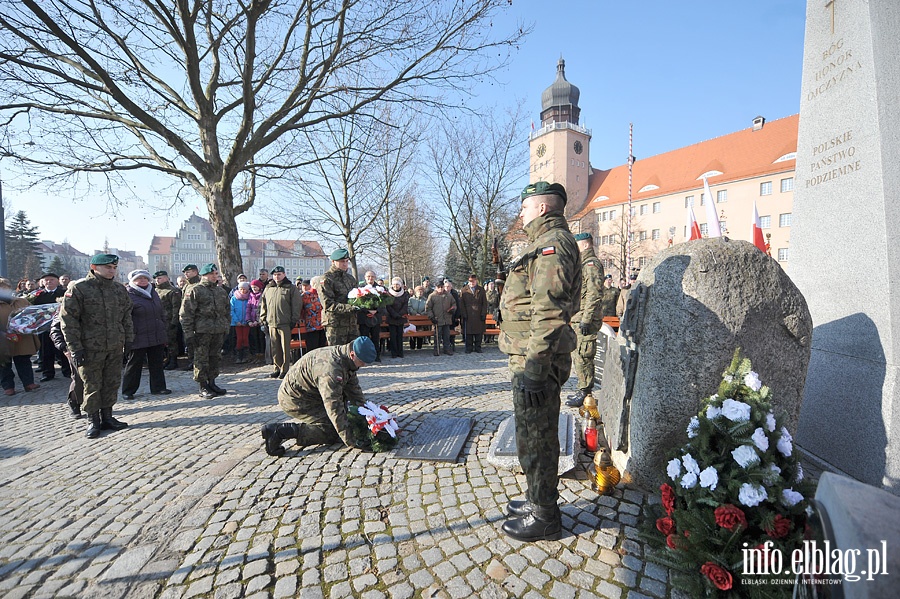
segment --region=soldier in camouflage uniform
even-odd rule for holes
[[[593,390],[595,371],[594,361],[597,347],[597,335],[602,325],[602,298],[604,274],[602,266],[593,249],[593,240],[590,233],[585,232],[574,235],[580,251],[582,274],[582,285],[579,311],[572,317],[572,324],[577,336],[577,346],[574,358],[575,369],[578,380],[578,391],[566,400],[566,405],[573,407],[582,407],[585,397]]]
[[[616,316],[616,306],[620,292],[618,288],[613,285],[612,275],[607,274],[605,279],[601,306],[602,304],[602,314],[603,318]]]
[[[132,316],[132,302],[124,286],[115,280],[118,266],[118,256],[111,254],[97,254],[91,259],[90,273],[83,279],[70,283],[64,296],[60,312],[61,330],[68,350],[83,382],[84,409],[90,420],[86,434],[88,438],[97,438],[102,430],[121,430],[129,425],[112,417],[112,408],[117,400],[123,365],[123,356],[134,339]]]
[[[354,340],[358,334],[358,329],[356,313],[361,308],[349,304],[348,295],[351,290],[357,288],[357,281],[347,272],[349,267],[349,252],[345,249],[339,249],[331,254],[332,266],[323,276],[321,286],[320,297],[323,307],[323,322],[326,332],[328,346],[343,345]]]
[[[154,274],[156,289],[165,311],[167,327],[167,359],[164,368],[169,371],[177,368],[179,315],[182,298],[182,293],[180,289],[171,284],[167,271],[161,270]]]
[[[563,212],[567,198],[564,187],[557,183],[538,182],[526,187],[522,194],[522,222],[530,244],[511,263],[500,305],[502,319],[499,346],[509,357],[519,462],[528,481],[525,501],[510,501],[506,509],[511,517],[501,528],[510,537],[523,541],[560,538],[561,516],[558,504],[558,423],[560,408],[560,388],[571,372],[571,352],[576,348],[576,336],[569,324],[577,308],[581,292],[581,264],[577,245],[569,230]]]
[[[296,444],[302,446],[342,442],[349,447],[356,447],[356,441],[351,434],[347,417],[347,403],[360,406],[365,402],[356,372],[359,368],[374,361],[377,356],[376,348],[369,337],[358,337],[352,343],[336,346],[318,348],[307,353],[290,368],[278,391],[278,402],[283,411],[300,422],[266,424],[261,429],[267,454],[278,457],[284,454],[283,442],[288,439],[296,439]]]
[[[224,394],[228,391],[216,385],[215,379],[218,375],[222,348],[225,336],[230,330],[230,304],[226,290],[218,284],[218,270],[216,264],[206,264],[200,271],[200,282],[187,286],[181,306],[180,317],[185,339],[193,348],[194,379],[199,385],[201,398],[210,398]]]
[[[199,270],[197,265],[193,264],[188,264],[183,269],[183,274],[184,284],[181,288],[182,296],[182,300],[190,287],[200,282]],[[182,336],[185,346],[185,350],[188,360],[187,365],[182,369],[188,371],[193,371],[193,348],[184,335],[183,326],[182,328]]]

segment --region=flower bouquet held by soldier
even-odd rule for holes
[[[509,357],[518,457],[526,477],[527,489],[525,500],[510,501],[506,509],[511,517],[501,528],[509,536],[522,542],[559,538],[562,529],[558,498],[558,422],[560,410],[560,388],[569,376],[572,362],[571,353],[576,347],[576,336],[569,324],[581,298],[581,261],[577,243],[569,230],[563,212],[567,199],[564,187],[556,183],[538,182],[526,187],[522,193],[521,218],[529,243],[520,255],[511,261],[500,305],[502,320],[499,347]]]
[[[219,368],[222,348],[225,336],[230,331],[231,312],[228,294],[224,287],[218,285],[219,277],[217,266],[210,263],[202,267],[199,271],[200,282],[188,286],[185,291],[180,311],[180,316],[185,342],[190,345],[193,351],[193,363],[194,379],[199,385],[199,395],[204,398],[211,398],[227,393],[227,390],[218,386],[215,381],[220,372]]]
[[[102,430],[119,430],[129,426],[113,417],[112,410],[117,400],[122,376],[123,352],[133,342],[132,302],[124,286],[115,280],[118,266],[118,256],[111,254],[97,254],[91,259],[90,272],[85,278],[71,283],[65,293],[60,311],[61,330],[67,347],[84,385],[84,409],[90,421],[86,434],[88,438],[97,438]]]
[[[348,294],[348,303],[353,306],[357,306],[362,309],[373,311],[386,306],[392,304],[393,298],[384,287],[373,284],[367,282],[365,286],[353,289]],[[374,272],[372,276],[374,279]]]
[[[366,402],[358,381],[357,370],[364,365],[371,364],[376,358],[376,349],[370,338],[362,336],[347,344],[320,348],[307,353],[290,368],[278,391],[278,404],[284,412],[299,422],[267,424],[260,429],[268,455],[279,457],[284,454],[283,442],[288,439],[295,439],[298,446],[343,443],[350,448],[366,446],[353,435],[348,417],[348,405],[361,406]]]

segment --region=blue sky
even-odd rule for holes
[[[523,22],[534,27],[505,70],[496,72],[498,82],[481,84],[468,102],[473,106],[506,106],[524,100],[527,115],[522,127],[523,141],[528,135],[532,119],[539,127],[540,93],[554,81],[559,56],[566,60],[566,78],[580,89],[581,124],[592,130],[591,166],[604,169],[624,163],[628,153],[628,125],[634,123],[634,155],[644,158],[746,128],[758,114],[771,120],[798,113],[806,3],[799,0],[759,0],[752,2],[697,0],[686,2],[637,0],[633,2],[573,0],[563,3],[532,0],[514,0],[505,15],[493,23],[493,27],[508,28]],[[86,253],[101,247],[106,236],[110,246],[135,251],[145,257],[153,234],[173,235],[196,204],[200,215],[207,216],[199,198],[179,211],[165,215],[140,206],[130,206],[112,216],[103,200],[68,203],[33,192],[26,195],[4,188],[5,203],[26,211],[44,239],[69,242]],[[262,232],[242,226],[237,219],[243,236],[260,237]]]

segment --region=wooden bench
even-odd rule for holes
[[[407,323],[414,325],[416,330],[412,331],[404,331],[403,338],[413,338],[422,337],[429,338],[434,336],[434,326],[430,319],[424,315],[407,315]],[[380,337],[382,339],[389,339],[390,335],[388,325],[385,318],[382,322]],[[450,329],[450,336],[458,335],[460,333],[455,329]]]
[[[620,321],[618,317],[613,316],[611,317],[604,317],[602,320],[604,324],[608,324],[611,327],[616,331],[619,329]]]
[[[296,327],[292,329],[291,334],[292,338],[290,344],[290,348],[292,352],[299,350],[306,350],[306,342],[302,336],[308,332],[305,327],[301,326],[302,327]]]
[[[493,315],[491,314],[487,314],[485,322],[486,328],[484,334],[490,336],[499,336],[501,331]]]

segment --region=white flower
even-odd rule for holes
[[[682,459],[685,469],[689,472],[699,475],[700,471],[699,466],[697,462],[690,454],[686,454]]]
[[[710,395],[709,401],[712,402],[718,399],[718,395],[717,393],[711,396]]]
[[[681,463],[678,458],[674,458],[668,462],[667,469],[667,474],[674,482],[681,473]]]
[[[734,400],[729,398],[729,399],[724,400],[722,407],[722,415],[731,420],[737,422],[744,422],[750,420],[750,406],[746,403]]]
[[[795,482],[801,482],[804,476],[804,472],[800,463],[798,463],[797,466],[797,471],[795,479]]]
[[[761,486],[748,483],[743,483],[739,491],[739,502],[748,507],[755,507],[768,498],[767,491]]]
[[[764,452],[768,450],[769,445],[769,441],[767,437],[763,428],[759,427],[755,429],[755,430],[751,438],[753,442],[760,451]]]
[[[723,411],[719,408],[711,405],[707,407],[706,415],[707,419],[712,420],[720,416]]]
[[[802,494],[795,491],[791,488],[792,489],[784,489],[782,492],[782,503],[787,506],[791,507],[795,505],[804,499]]]
[[[691,418],[691,419],[687,428],[687,436],[690,438],[694,438],[698,435],[699,419],[695,416]]]
[[[782,470],[775,464],[770,464],[769,466],[769,470],[776,475],[780,475]]]
[[[776,423],[774,415],[770,411],[766,416],[766,427],[769,432],[773,432],[775,429]]]
[[[703,470],[699,475],[699,479],[701,487],[707,488],[711,491],[714,491],[718,482],[718,474],[714,467],[710,466]]]
[[[781,434],[776,446],[779,452],[786,457],[790,457],[792,452],[792,437],[785,427],[781,427],[780,431]]]
[[[758,391],[761,387],[761,382],[756,372],[750,371],[744,378],[744,384],[751,388],[754,391]]]
[[[805,509],[806,516],[811,518],[814,514],[814,511],[810,505],[807,505]]]
[[[759,462],[759,457],[753,446],[749,445],[742,445],[731,452],[734,459],[742,468],[746,468],[751,465]]]
[[[726,374],[723,378],[724,381],[729,383],[733,381],[733,376],[730,374]]]
[[[692,488],[697,485],[698,477],[694,472],[687,472],[682,479],[681,482],[682,487],[686,489]]]

